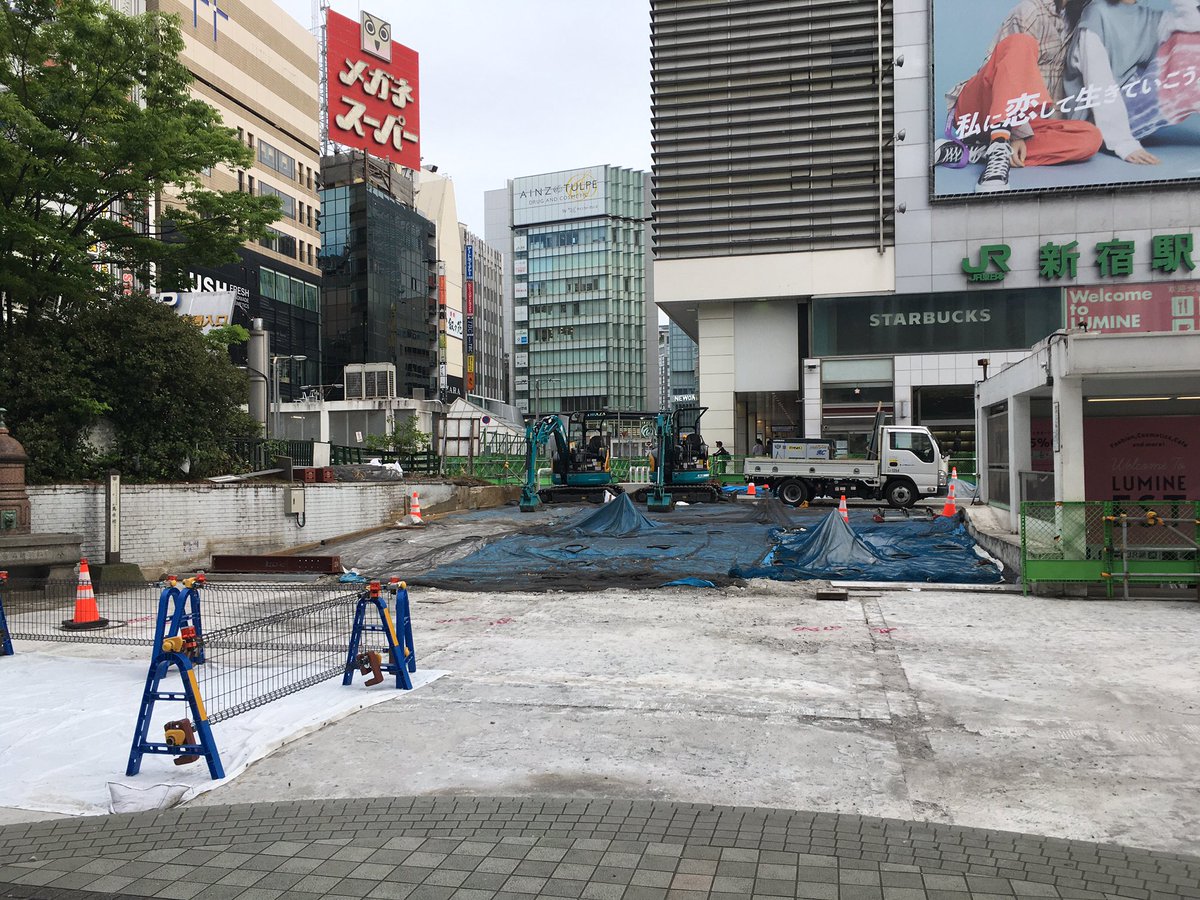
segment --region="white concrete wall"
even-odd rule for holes
[[[799,304],[794,300],[744,302],[733,305],[735,323],[734,346],[736,365],[734,390],[740,392],[798,391],[799,387],[799,369],[802,350],[799,345],[798,324]]]
[[[121,494],[122,560],[150,569],[206,568],[213,554],[262,553],[328,539],[394,521],[405,513],[405,501],[415,488],[419,491],[423,512],[451,498],[457,489],[452,485],[392,483],[341,483],[304,485],[306,511],[303,528],[285,509],[285,484],[252,484],[124,485]],[[83,554],[95,561],[103,561],[106,517],[104,486],[96,483],[29,487],[33,531],[76,533],[83,535]]]
[[[714,304],[703,305],[699,310],[699,381],[700,405],[708,407],[703,423],[706,441],[712,446],[720,439],[729,448],[734,447],[735,407],[734,393],[736,365],[734,304]]]
[[[661,303],[682,301],[695,302],[788,297],[798,298],[824,294],[887,293],[895,289],[894,255],[890,248],[880,255],[875,248],[847,250],[731,256],[655,261],[653,268],[656,301]]]

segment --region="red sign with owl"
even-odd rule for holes
[[[391,24],[364,11],[360,23],[330,10],[327,14],[327,53],[329,136],[331,141],[381,157],[411,169],[420,169],[418,63],[418,53],[392,40]]]

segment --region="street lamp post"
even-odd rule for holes
[[[306,355],[275,355],[270,358],[273,384],[273,401],[274,407],[272,437],[278,439],[281,431],[280,418],[281,396],[278,364],[280,360],[303,361],[307,359]]]

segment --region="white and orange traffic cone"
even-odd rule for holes
[[[100,617],[96,598],[94,592],[87,560],[83,558],[80,562],[79,569],[79,576],[75,606],[73,618],[62,621],[62,628],[69,630],[80,630],[100,628],[105,627],[109,624],[108,620]]]
[[[952,480],[948,488],[948,494],[942,512],[942,516],[954,517],[957,513],[955,484]]]
[[[846,524],[849,524],[848,511],[846,497],[843,493],[840,498],[838,509],[838,511]]]
[[[423,523],[418,491],[414,490],[412,493],[410,511],[410,515],[414,523]]]
[[[756,497],[756,486],[754,482],[749,482],[747,488],[746,495],[749,497]]]

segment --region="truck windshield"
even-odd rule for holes
[[[927,433],[919,432],[893,431],[891,435],[891,450],[906,450],[911,452],[923,462],[932,463],[935,459],[935,448],[931,438]]]

